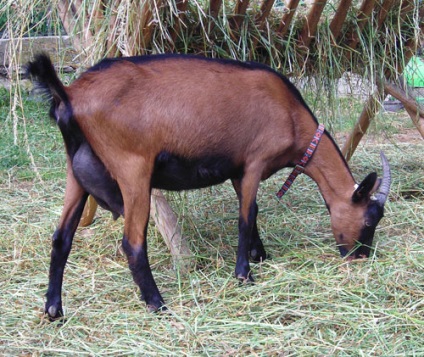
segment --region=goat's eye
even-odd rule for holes
[[[367,220],[366,222],[365,220],[365,225],[366,227],[370,227],[372,225],[371,222]]]

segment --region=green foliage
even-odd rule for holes
[[[0,118],[4,119],[5,118],[6,118],[9,112],[10,108],[9,106],[10,102],[10,94],[5,87],[0,87]]]
[[[0,12],[0,39],[2,35],[5,32],[7,23],[7,14],[4,12]]]
[[[14,5],[8,6],[4,5],[0,12],[0,34],[5,33],[7,24],[10,23],[11,28],[9,30],[14,34],[19,33],[19,35],[24,37],[39,36],[46,36],[57,35],[64,32],[62,25],[58,20],[55,8],[50,1],[38,0],[27,3],[24,2],[20,5]]]
[[[10,103],[10,93],[3,88],[0,92],[0,131],[2,133],[0,137],[0,183],[4,183],[13,179],[34,180],[39,174],[41,179],[60,177],[64,177],[60,165],[63,165],[64,157],[62,140],[59,132],[55,124],[49,119],[46,104],[32,97],[25,96],[22,102],[22,106],[17,106],[11,110]],[[37,167],[34,167],[32,155],[34,154],[37,162]],[[12,116],[18,117],[18,120],[13,120]]]

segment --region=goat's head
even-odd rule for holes
[[[339,202],[335,207],[331,207],[331,219],[332,229],[341,254],[343,256],[348,256],[354,258],[369,257],[374,235],[377,225],[383,216],[384,209],[384,205],[387,199],[390,188],[391,180],[391,176],[389,164],[383,153],[381,153],[382,164],[383,168],[383,176],[380,180],[375,173],[369,174],[355,189],[349,202]]]

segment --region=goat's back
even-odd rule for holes
[[[231,155],[235,161],[244,160],[249,151],[256,151],[262,146],[273,147],[290,146],[293,140],[294,122],[300,115],[308,110],[298,92],[288,80],[265,66],[224,60],[213,60],[192,56],[146,56],[104,60],[86,72],[67,89],[75,117],[89,141],[106,140],[112,145],[127,146],[132,152],[148,150],[153,153],[168,150],[185,157],[204,155]]]

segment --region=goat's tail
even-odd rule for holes
[[[36,88],[51,99],[52,103],[52,109],[58,107],[61,102],[64,102],[67,107],[69,104],[69,100],[64,86],[60,80],[48,55],[44,53],[37,54],[33,61],[28,63],[26,67],[26,74],[33,82]]]

